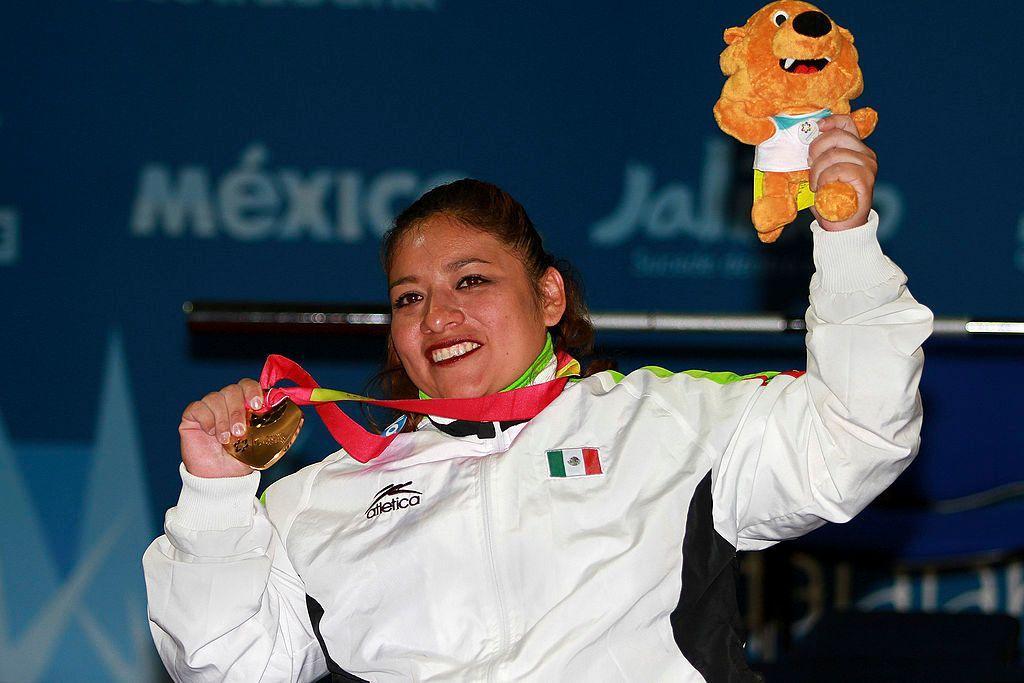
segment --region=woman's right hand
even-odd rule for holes
[[[246,378],[207,395],[200,400],[189,404],[184,411],[178,429],[180,437],[182,460],[188,472],[196,476],[208,478],[234,477],[249,475],[254,469],[230,456],[222,447],[231,440],[244,436],[247,424],[247,407],[253,411],[262,407],[264,397],[259,382]]]

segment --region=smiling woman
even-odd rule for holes
[[[164,662],[177,680],[310,681],[329,671],[334,680],[757,681],[745,662],[734,581],[737,550],[758,550],[831,521],[849,520],[900,473],[916,452],[921,419],[917,388],[931,313],[909,296],[903,274],[878,248],[874,212],[858,227],[813,223],[816,266],[807,316],[808,370],[752,375],[642,368],[626,375],[605,370],[583,377],[571,356],[590,353],[594,334],[572,272],[544,250],[539,234],[518,202],[495,186],[468,178],[431,190],[401,214],[384,241],[382,254],[393,312],[386,368],[391,397],[412,398],[416,420],[400,418],[382,449],[366,457],[344,449],[268,487],[262,501],[253,500],[260,477],[223,453],[228,424],[243,429],[245,404],[257,409],[265,399],[257,383],[245,379],[188,406],[181,420],[182,495],[144,559],[152,630]],[[864,154],[850,117],[837,117],[822,137]],[[869,200],[874,168],[864,155],[863,198]]]
[[[433,189],[403,212],[383,240],[382,260],[389,282],[393,314],[385,373],[387,390],[391,398],[407,398],[420,392],[433,397],[468,398],[495,393],[514,383],[544,348],[547,331],[551,330],[555,349],[578,355],[591,352],[594,333],[571,268],[544,251],[540,236],[521,205],[499,187],[469,178]]]

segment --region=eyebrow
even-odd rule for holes
[[[447,272],[455,272],[468,265],[476,263],[485,264],[492,264],[488,260],[476,257],[470,257],[450,262],[443,267]],[[389,284],[389,289],[393,288],[402,284],[410,283],[414,283],[418,281],[417,276],[410,275],[397,279]]]

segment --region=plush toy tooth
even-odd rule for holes
[[[773,242],[801,209],[814,205],[824,220],[845,221],[857,211],[856,194],[847,183],[831,183],[820,188],[816,196],[808,186],[808,146],[819,133],[818,121],[833,114],[851,114],[850,101],[862,94],[863,82],[851,33],[833,22],[827,34],[815,36],[799,32],[796,18],[803,12],[821,12],[814,5],[787,1],[771,3],[757,12],[741,27],[727,28],[723,36],[727,45],[720,58],[721,70],[728,77],[713,112],[722,131],[747,144],[755,145],[755,183],[751,218],[761,242]],[[867,137],[877,125],[877,112],[867,107],[851,113],[861,138]],[[831,56],[805,60],[788,57],[781,61],[774,55],[791,50],[806,55],[809,42],[821,41],[811,54],[830,52]],[[772,17],[784,7],[786,18],[777,25]],[[836,68],[825,68],[835,62]]]

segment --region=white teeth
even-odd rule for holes
[[[433,362],[437,363],[452,358],[464,355],[475,349],[481,345],[473,342],[464,342],[433,351],[432,356]]]
[[[825,58],[826,62],[829,62],[829,64],[832,60],[832,58],[826,56]]]
[[[795,58],[788,58],[785,60],[784,67],[785,69],[789,69],[793,64],[795,62]]]

